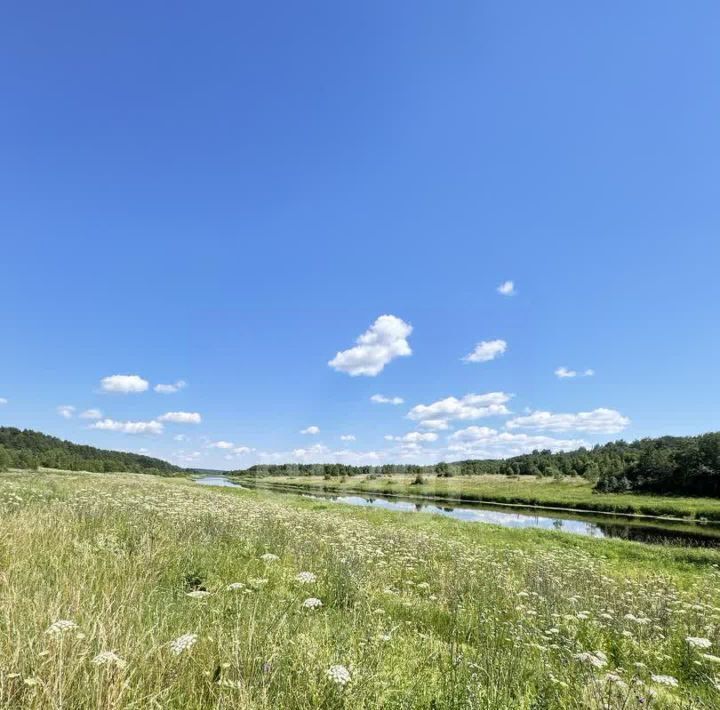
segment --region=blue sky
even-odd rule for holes
[[[720,328],[720,153],[720,6],[715,2],[551,2],[370,3],[342,3],[22,3],[6,8],[0,30],[0,247],[0,399],[0,424],[31,428],[96,446],[139,451],[203,467],[241,467],[259,461],[413,462],[515,453],[530,448],[720,429]],[[174,394],[154,392],[155,385],[185,382]],[[349,352],[365,332],[368,348]],[[373,403],[377,394],[403,403]],[[558,378],[560,366],[579,374]],[[496,290],[510,280],[512,294]]]

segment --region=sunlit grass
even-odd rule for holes
[[[646,547],[639,544],[582,539],[561,533],[507,530],[426,516],[367,511],[253,492],[205,488],[189,482],[131,475],[17,474],[0,476],[0,707],[45,708],[554,708],[715,708],[720,700],[720,554],[713,551]]]

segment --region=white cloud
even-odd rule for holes
[[[553,373],[560,379],[580,377],[587,377],[592,376],[596,373],[594,370],[589,368],[581,372],[576,371],[568,368],[564,366],[560,366]]]
[[[165,394],[170,394],[175,393],[179,391],[187,386],[186,382],[182,380],[178,380],[178,381],[172,384],[158,384],[153,387],[154,391],[158,393]]]
[[[188,423],[197,424],[201,423],[202,419],[200,414],[196,412],[191,412],[178,411],[174,412],[168,412],[157,418],[160,421],[178,423]]]
[[[418,425],[419,426],[426,429],[437,430],[447,430],[449,427],[449,422],[445,419],[425,419],[427,420],[420,421]]]
[[[244,446],[241,446],[233,448],[233,453],[237,455],[242,455],[250,453],[255,451],[255,449],[250,447]]]
[[[146,391],[149,386],[149,382],[137,375],[114,375],[105,377],[101,381],[101,388],[104,392],[111,393],[138,393]]]
[[[157,435],[162,433],[164,429],[163,424],[157,420],[145,421],[119,421],[107,418],[91,424],[90,428],[94,429],[112,431],[133,434],[150,434]]]
[[[401,436],[386,435],[384,440],[406,443],[434,442],[438,439],[438,434],[431,432],[420,432],[414,431]]]
[[[369,398],[373,403],[386,404],[399,405],[404,403],[404,399],[398,396],[392,397],[388,397],[384,395],[378,394],[373,395]]]
[[[505,415],[511,413],[505,406],[512,396],[500,391],[480,395],[474,394],[469,394],[459,399],[451,396],[428,405],[418,405],[412,408],[408,414],[408,418],[419,421],[426,421],[430,420],[434,422],[433,428],[444,428],[439,422],[447,423],[448,420],[468,420],[491,416]]]
[[[340,440],[345,441],[355,441],[356,439],[355,435],[349,434],[347,435],[342,435],[340,436]]]
[[[562,431],[581,431],[610,434],[620,432],[630,424],[630,420],[614,409],[598,408],[589,412],[569,413],[553,413],[546,411],[535,411],[528,415],[515,418],[508,421],[505,425],[511,429],[522,428],[534,430]]]
[[[497,292],[502,295],[507,296],[511,296],[515,294],[515,288],[513,280],[507,280],[499,285],[497,288]]]
[[[477,344],[472,352],[462,358],[464,362],[485,362],[493,360],[506,352],[507,348],[507,344],[505,340],[498,339],[490,341],[482,341]]]
[[[0,397],[0,405],[4,405],[8,404],[8,400],[6,398],[2,397]]]
[[[71,405],[61,405],[57,407],[57,413],[63,417],[67,419],[72,418],[74,414],[76,408]]]
[[[180,441],[178,442],[184,441],[187,439],[186,435],[182,434],[178,434],[173,437],[173,439],[176,441]]]
[[[231,442],[220,440],[221,441],[212,442],[208,444],[208,448],[228,449],[232,449],[235,445]]]
[[[174,454],[176,459],[182,462],[186,462],[190,463],[202,457],[202,452],[198,451],[188,452],[181,450]]]
[[[314,435],[320,433],[320,429],[318,426],[312,425],[300,431],[301,434],[305,434]]]
[[[101,410],[94,408],[88,409],[82,412],[79,416],[84,419],[101,419],[103,415],[102,414]]]
[[[533,436],[521,433],[500,432],[490,427],[471,426],[453,433],[448,437],[450,458],[489,458],[517,456],[537,449],[541,450],[548,449],[552,451],[572,450],[586,445],[584,441],[577,439],[557,439],[546,436]]]
[[[412,327],[401,319],[392,315],[381,315],[368,330],[357,338],[355,347],[339,352],[328,364],[336,370],[355,376],[361,375],[374,376],[380,373],[389,362],[398,357],[411,355],[412,351],[407,340],[412,331]]]
[[[258,452],[258,459],[260,463],[342,463],[354,465],[376,465],[384,459],[384,452],[372,451],[355,451],[346,449],[334,450],[322,444],[318,443],[308,447],[298,448],[291,451],[263,452]]]

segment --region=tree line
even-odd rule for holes
[[[182,472],[182,469],[162,460],[134,453],[106,450],[84,445],[80,445],[31,430],[22,430],[10,427],[0,427],[0,471],[15,468],[34,470],[43,467],[75,471],[152,473],[166,475]]]
[[[471,459],[427,465],[412,465],[352,466],[344,464],[299,464],[255,465],[247,469],[231,472],[237,475],[272,476],[300,476],[321,475],[327,478],[359,476],[390,476],[400,474],[420,476],[435,475],[441,477],[502,474],[512,476],[528,476],[547,477],[580,476],[593,483],[598,492],[649,492],[701,496],[720,497],[720,433],[709,433],[700,436],[647,438],[628,443],[622,440],[568,452],[552,452],[546,449],[506,459]]]

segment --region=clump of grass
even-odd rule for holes
[[[720,554],[707,550],[678,550],[467,525],[435,518],[341,508],[327,509],[295,498],[195,487],[189,482],[139,476],[11,474],[0,476],[0,707],[41,708],[347,708],[586,708],[607,710],[720,706]]]

